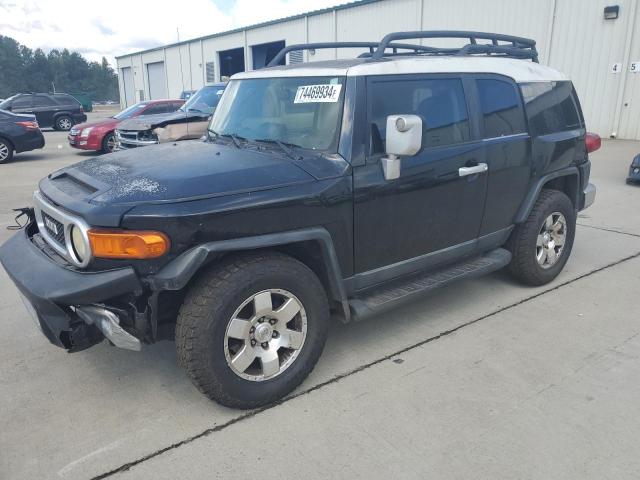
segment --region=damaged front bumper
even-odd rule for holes
[[[37,233],[37,228],[33,222],[9,239],[0,249],[0,261],[20,292],[27,308],[43,333],[52,344],[73,351],[82,350],[98,343],[106,337],[115,345],[136,350],[140,349],[140,340],[122,328],[118,315],[103,303],[122,295],[142,292],[142,286],[134,270],[130,267],[98,272],[89,272],[79,271],[56,262],[32,242],[31,234]]]

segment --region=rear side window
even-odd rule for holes
[[[371,110],[371,153],[383,153],[385,149],[386,119],[388,115],[401,114],[413,114],[421,116],[423,123],[423,147],[437,147],[470,141],[470,132],[467,107],[461,79],[402,79],[386,80],[373,80],[368,97]]]
[[[582,123],[575,96],[571,82],[545,82],[522,84],[521,88],[525,103],[527,113],[532,131],[535,135],[541,135],[581,128]]]
[[[492,138],[522,133],[526,132],[525,119],[522,109],[519,94],[514,85],[506,81],[495,79],[478,79],[476,81],[480,103],[483,115],[484,133],[484,138]]]
[[[55,102],[49,97],[44,95],[35,95],[34,97],[34,101],[33,106],[36,107],[43,107],[54,106]]]

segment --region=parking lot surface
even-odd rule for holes
[[[640,151],[639,142],[605,141],[601,150],[592,156],[592,180],[599,187],[595,205],[580,214],[573,255],[557,281],[540,288],[521,287],[502,272],[452,285],[399,310],[356,324],[333,324],[325,351],[313,373],[291,397],[272,407],[251,412],[229,410],[207,400],[190,383],[177,364],[173,342],[162,342],[135,352],[115,349],[105,342],[89,350],[71,355],[50,345],[31,322],[6,274],[0,271],[0,428],[0,478],[17,479],[151,478],[156,479],[197,478],[345,478],[631,479],[640,477],[640,325],[637,308],[640,279],[640,187],[627,186],[624,181],[631,158]],[[65,133],[48,131],[44,150],[17,155],[12,163],[0,166],[0,242],[13,234],[4,228],[14,222],[9,209],[27,205],[39,179],[53,170],[95,155],[70,149]]]

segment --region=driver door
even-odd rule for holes
[[[487,185],[487,173],[468,175],[464,169],[484,163],[482,142],[477,131],[477,125],[471,118],[466,93],[471,90],[463,76],[419,75],[391,75],[370,77],[367,81],[367,100],[368,152],[365,165],[354,167],[354,199],[355,271],[364,279],[369,272],[372,281],[379,281],[440,263],[449,262],[469,254],[475,250],[483,216]],[[412,114],[420,116],[423,122],[422,149],[415,155],[401,158],[400,178],[386,181],[379,161],[385,154],[386,117],[395,114]]]

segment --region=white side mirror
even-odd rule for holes
[[[381,160],[385,178],[387,180],[397,179],[400,175],[400,158],[397,156],[411,156],[416,154],[422,147],[422,119],[416,115],[391,115],[387,117],[386,132],[386,152],[388,156]]]

